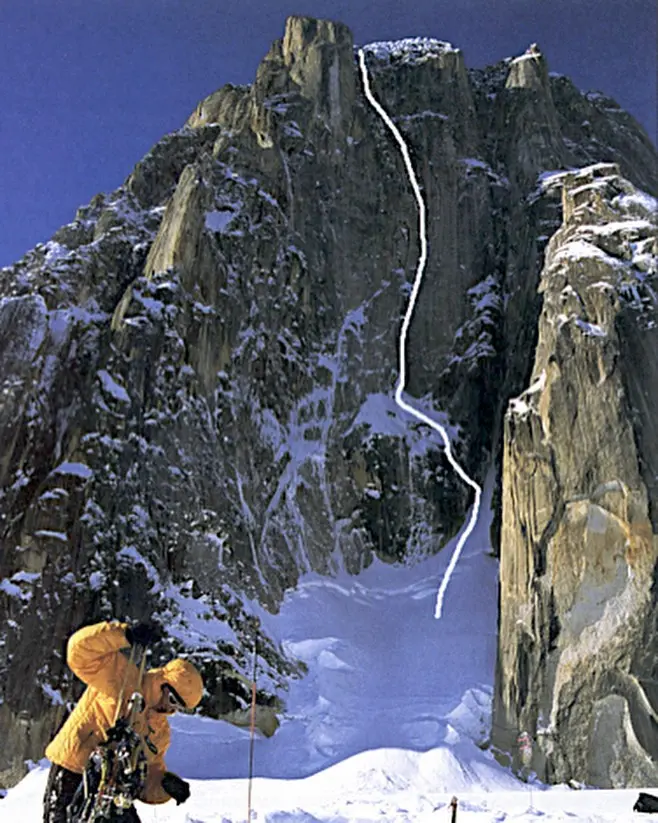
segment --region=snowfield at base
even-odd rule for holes
[[[433,619],[436,591],[455,541],[436,556],[403,568],[376,562],[359,576],[305,577],[295,592],[289,592],[278,616],[260,613],[264,626],[293,654],[307,662],[309,675],[292,683],[281,727],[271,739],[258,738],[255,744],[252,819],[266,823],[450,823],[452,796],[458,797],[458,823],[497,823],[519,821],[622,823],[647,817],[631,812],[638,790],[576,790],[523,783],[477,744],[488,740],[496,641],[497,562],[490,554],[489,532],[490,512],[485,504],[477,528],[466,545],[447,592],[442,619]],[[243,823],[247,816],[249,732],[201,717],[176,716],[173,721],[173,743],[167,759],[168,767],[191,781],[191,798],[185,805],[137,806],[143,823]],[[0,802],[1,823],[39,823],[48,765],[44,761]],[[490,482],[485,489],[484,502],[490,501]]]

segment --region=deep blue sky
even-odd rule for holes
[[[87,203],[96,192],[115,189],[158,138],[181,125],[200,99],[227,82],[251,83],[258,63],[273,40],[282,36],[286,15],[303,14],[340,20],[351,26],[357,43],[422,35],[448,40],[464,51],[467,65],[475,68],[524,51],[535,40],[548,58],[550,69],[569,75],[582,90],[599,89],[609,94],[636,117],[656,142],[656,12],[654,0],[297,0],[293,3],[280,0],[0,0],[0,266],[7,265],[72,218],[78,206]]]

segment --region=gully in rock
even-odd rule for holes
[[[405,401],[402,396],[405,390],[406,376],[406,349],[407,337],[426,266],[428,250],[426,218],[427,210],[411,160],[408,147],[400,132],[384,109],[374,96],[371,90],[363,49],[359,49],[358,55],[365,95],[371,105],[389,128],[399,146],[405,162],[405,167],[417,201],[419,217],[420,254],[414,282],[401,329],[399,341],[399,377],[395,393],[395,400],[399,407],[439,433],[444,443],[446,456],[451,466],[461,479],[474,490],[475,494],[469,520],[466,528],[461,534],[438,590],[435,608],[435,616],[438,620],[442,614],[444,596],[451,577],[466,542],[476,526],[479,514],[482,490],[479,484],[469,476],[454,458],[449,437],[443,426]]]

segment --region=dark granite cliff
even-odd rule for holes
[[[77,625],[104,616],[157,616],[168,625],[174,646],[203,664],[210,681],[206,712],[222,716],[239,710],[245,697],[239,677],[255,632],[251,599],[273,609],[308,568],[328,574],[340,566],[356,573],[376,555],[394,563],[439,549],[459,528],[470,502],[433,433],[400,413],[391,399],[397,375],[397,338],[418,256],[417,209],[397,146],[364,99],[350,31],[340,24],[291,17],[248,87],[226,86],[200,103],[183,128],[158,142],[117,191],[96,197],[53,237],[0,275],[0,736],[11,743],[0,752],[0,785],[16,781],[26,758],[37,759],[75,689],[63,662],[64,640]],[[566,612],[594,591],[563,570],[558,588],[549,582],[546,552],[573,498],[599,500],[607,484],[605,512],[629,505],[629,542],[641,535],[629,629],[612,673],[614,692],[600,717],[627,741],[638,679],[657,676],[642,649],[655,642],[655,591],[647,593],[655,562],[652,395],[657,385],[647,342],[653,339],[655,253],[645,200],[633,187],[658,194],[658,157],[642,129],[607,97],[581,94],[567,78],[551,76],[538,49],[484,70],[468,70],[458,49],[439,41],[413,40],[365,47],[374,91],[407,138],[428,207],[429,263],[409,341],[409,393],[450,426],[459,459],[481,480],[502,450],[502,593],[498,720],[506,729],[494,742],[507,749],[520,723],[535,734],[550,706],[558,713],[552,745],[543,749],[548,776],[632,780],[648,774],[639,761],[651,755],[639,730],[636,764],[618,772],[586,752],[586,717],[602,678],[576,712],[551,701],[560,664],[554,653],[550,677],[542,675],[550,649],[575,650],[569,632],[599,619],[600,608],[587,607],[569,630]],[[583,213],[577,174],[554,180],[545,173],[602,163],[617,163],[615,170],[586,172],[582,184],[598,199],[591,225],[614,225],[591,234],[607,255],[623,261],[625,274],[595,294],[581,283],[581,258],[562,259],[558,286],[549,268]],[[528,535],[528,519],[539,518],[541,474],[513,463],[550,449],[535,417],[553,413],[543,406],[518,420],[506,404],[546,374],[537,402],[553,387],[551,367],[563,361],[574,371],[561,382],[569,412],[550,435],[560,442],[548,460],[552,525]],[[553,480],[568,452],[575,407],[585,401],[591,431],[615,397],[603,434],[577,448],[582,470],[566,484]],[[262,703],[296,672],[295,663],[261,636]],[[595,596],[626,596],[625,565],[617,558]],[[570,283],[582,305],[564,327],[549,312]],[[587,467],[600,451],[624,441],[626,462]],[[579,751],[567,757],[560,746],[576,723]],[[586,569],[590,539],[568,537]],[[576,319],[604,328],[606,340],[582,330]],[[521,611],[535,645],[516,629]],[[644,203],[632,231],[633,197]],[[621,559],[620,531],[612,555]],[[569,207],[562,215],[561,184]]]

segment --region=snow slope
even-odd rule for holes
[[[265,823],[339,823],[449,821],[451,796],[458,796],[458,823],[514,821],[628,821],[644,817],[631,812],[637,791],[577,791],[523,784],[475,744],[487,739],[495,658],[497,563],[491,556],[488,535],[490,515],[486,505],[475,532],[468,542],[448,590],[442,620],[432,617],[437,585],[450,557],[450,548],[407,569],[377,562],[358,577],[341,576],[331,579],[308,575],[296,591],[289,593],[278,616],[260,613],[269,630],[310,667],[308,677],[291,685],[286,716],[274,738],[256,740],[253,817]],[[247,819],[248,732],[203,717],[176,717],[168,766],[192,781],[192,797],[184,806],[138,807],[143,823],[238,823]],[[0,802],[1,823],[38,823],[46,773],[44,761]]]

